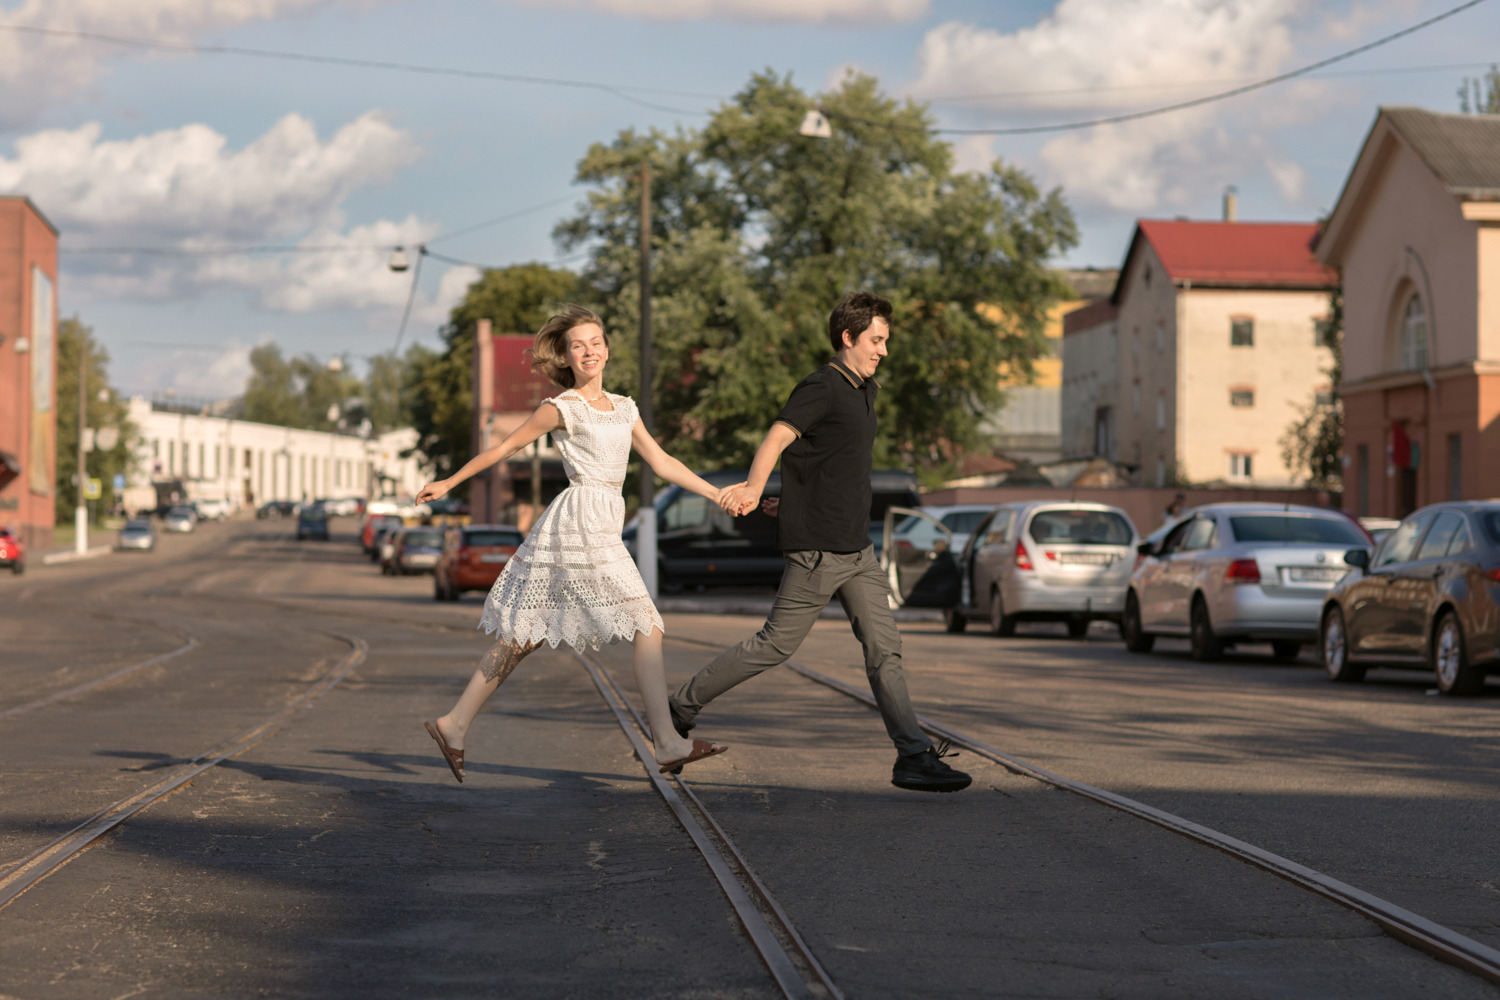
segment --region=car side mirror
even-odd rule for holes
[[[1347,565],[1355,567],[1361,570],[1365,570],[1369,568],[1371,552],[1367,549],[1361,548],[1358,548],[1347,551],[1343,559]]]
[[[1147,557],[1153,557],[1157,554],[1154,546],[1150,541],[1140,543],[1136,546],[1136,550],[1139,555]]]

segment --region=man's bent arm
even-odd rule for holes
[[[753,459],[746,485],[728,490],[721,496],[720,503],[724,509],[737,515],[752,509],[758,502],[783,451],[798,438],[798,432],[784,421],[777,421],[771,427]]]

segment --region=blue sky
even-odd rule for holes
[[[495,265],[556,257],[550,230],[582,193],[570,180],[585,148],[626,128],[695,126],[715,103],[764,67],[791,74],[805,89],[822,90],[851,66],[877,75],[889,91],[930,100],[943,127],[1001,127],[1077,120],[1167,104],[1294,68],[1374,39],[1457,5],[1458,0],[1308,3],[1291,0],[1073,0],[998,4],[953,0],[511,0],[0,0],[0,22],[121,37],[385,60],[690,92],[642,96],[689,113],[650,110],[600,91],[202,54],[164,54],[66,37],[0,31],[0,193],[30,195],[63,232],[63,247],[193,248],[262,245],[350,246],[342,253],[159,257],[65,254],[59,305],[92,326],[110,351],[119,388],[219,398],[240,392],[251,345],[273,339],[288,353],[371,355],[392,346],[409,285],[371,245],[427,239],[449,256]],[[1500,3],[1488,3],[1317,76],[1211,106],[1125,125],[1042,137],[953,137],[961,166],[979,169],[996,155],[1026,167],[1046,186],[1060,185],[1081,221],[1082,242],[1065,263],[1117,265],[1137,216],[1216,217],[1225,184],[1238,186],[1241,219],[1311,219],[1330,207],[1379,104],[1412,104],[1456,112],[1459,80],[1500,56]],[[474,271],[427,262],[408,337],[428,343]],[[537,212],[448,241],[440,237],[477,221],[540,206]]]

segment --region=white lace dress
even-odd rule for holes
[[[505,568],[488,597],[479,627],[517,645],[547,642],[553,649],[563,642],[577,649],[592,649],[665,627],[622,540],[624,505],[621,490],[631,449],[631,431],[638,417],[635,401],[625,396],[606,394],[614,409],[605,413],[594,408],[573,389],[547,401],[558,408],[563,426],[552,434],[571,484],[548,507]]]

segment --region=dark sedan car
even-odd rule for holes
[[[325,508],[322,504],[312,504],[302,507],[298,512],[298,521],[296,535],[297,540],[314,539],[325,541],[329,540],[328,516]]]
[[[1330,593],[1321,613],[1321,649],[1324,666],[1331,680],[1351,682],[1362,680],[1369,665],[1433,669],[1439,690],[1450,695],[1476,694],[1483,686],[1487,673],[1500,666],[1500,501],[1440,503],[1412,513],[1371,552],[1352,550],[1345,559],[1354,568]]]

